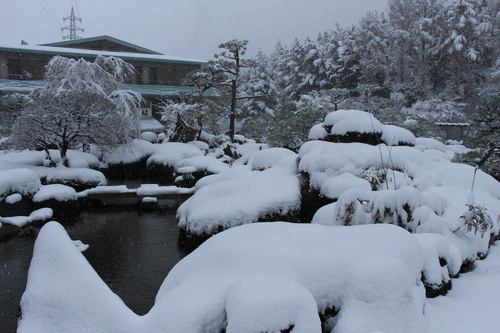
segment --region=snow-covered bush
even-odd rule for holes
[[[348,173],[370,182],[372,191],[357,189],[357,179],[352,177],[351,189],[344,192],[338,197],[338,201],[328,208],[320,209],[313,218],[313,222],[335,226],[377,223],[388,223],[398,225],[414,233],[428,232],[441,234],[460,249],[464,265],[473,262],[476,258],[484,256],[487,251],[491,235],[498,235],[499,229],[497,221],[500,214],[500,184],[484,172],[477,171],[474,188],[476,200],[474,209],[469,210],[468,201],[474,174],[474,168],[468,165],[449,162],[456,151],[460,151],[462,147],[446,145],[431,139],[416,139],[416,147],[395,146],[386,149],[386,146],[374,146],[358,143],[331,143],[323,141],[311,141],[303,145],[299,153],[299,167],[310,190],[318,194],[325,191],[338,176]],[[480,232],[474,233],[476,229],[485,231],[484,235]]]
[[[42,228],[36,241],[25,293],[21,300],[22,315],[18,328],[18,333],[33,332],[81,331],[90,328],[96,333],[113,331],[128,332],[278,332],[293,329],[294,332],[319,333],[325,330],[341,333],[356,332],[420,333],[425,330],[423,312],[425,297],[420,275],[425,266],[424,255],[419,240],[400,228],[388,225],[376,225],[333,228],[315,225],[277,222],[252,224],[230,229],[211,238],[175,266],[170,272],[161,286],[152,309],[144,316],[136,315],[106,286],[59,224],[51,221]]]
[[[329,113],[324,120],[324,127],[328,134],[327,141],[338,142],[361,142],[375,145],[380,143],[383,130],[383,125],[371,114],[363,111],[355,110],[340,110]]]
[[[81,191],[98,186],[102,186],[107,184],[106,178],[102,172],[95,170],[84,168],[72,168],[58,167],[54,168],[48,168],[38,169],[37,171],[43,185],[58,184],[65,185],[73,188],[77,191]]]
[[[157,181],[162,182],[171,183],[174,179],[174,172],[176,163],[184,159],[196,156],[202,156],[206,153],[195,145],[177,142],[165,142],[159,145],[156,145],[152,155],[147,159],[146,163],[148,176]]]
[[[143,140],[153,143],[156,143],[158,140],[158,135],[157,137],[156,133],[147,131],[140,134],[140,139]]]
[[[10,195],[15,193],[19,193],[23,196],[33,196],[40,189],[41,185],[40,179],[38,175],[34,171],[24,168],[19,169],[15,169],[0,171],[0,200],[1,200]]]
[[[153,153],[157,145],[156,145],[144,140],[133,140],[130,144],[121,146],[103,155],[103,161],[108,165],[108,169],[106,171],[106,175],[111,178],[120,179],[138,179],[146,177],[146,161]]]
[[[202,187],[197,186],[197,192],[180,206],[177,212],[179,227],[188,235],[208,236],[212,234],[238,225],[262,221],[281,219],[295,219],[300,209],[300,183],[296,175],[295,161],[292,160],[293,166],[280,164],[273,168],[262,171],[250,171],[250,166],[235,166],[227,171],[235,177],[224,178],[224,173],[206,180],[212,182]],[[245,169],[244,173],[235,173],[233,169]]]
[[[282,148],[270,148],[257,151],[248,156],[248,164],[252,166],[252,170],[257,170],[261,171],[272,167],[278,163],[281,159],[290,157],[291,158],[296,158],[297,154],[292,151],[288,149]]]
[[[409,146],[414,146],[416,142],[416,139],[413,133],[408,130],[404,128],[393,125],[384,125],[381,140],[385,143],[390,146],[404,145]]]
[[[131,163],[136,162],[142,159],[147,158],[152,155],[156,147],[156,146],[149,142],[144,140],[133,140],[130,145],[123,145],[114,149],[108,153],[103,156],[103,161],[109,165],[118,164],[127,164]]]
[[[46,152],[40,151],[36,151],[25,150],[21,151],[17,151],[9,152],[3,155],[0,155],[0,161],[12,162],[17,164],[24,165],[43,166],[46,160],[47,160],[47,156]]]

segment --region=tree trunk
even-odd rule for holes
[[[229,135],[231,140],[234,141],[235,129],[235,118],[236,110],[237,84],[236,80],[232,80],[231,89],[232,87],[231,105],[230,122],[229,127],[230,127],[229,131]]]

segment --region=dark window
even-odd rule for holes
[[[22,69],[21,60],[19,59],[8,59],[8,69],[9,79],[20,80],[23,78],[22,75]]]
[[[141,75],[141,67],[136,67],[135,65],[134,69],[135,67],[135,83],[138,84],[142,84]]]
[[[158,84],[158,69],[153,67],[151,68],[150,69],[150,84],[154,85]]]

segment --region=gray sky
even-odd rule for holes
[[[336,22],[342,26],[357,25],[359,20],[369,10],[385,11],[387,7],[387,0],[0,0],[0,45],[19,45],[22,39],[33,45],[59,41],[68,31],[61,32],[60,28],[69,25],[69,21],[63,22],[62,17],[69,16],[72,5],[76,15],[82,19],[77,25],[86,30],[79,34],[84,38],[102,35],[107,35],[169,55],[194,59],[207,60],[212,59],[214,54],[219,52],[218,45],[234,38],[249,40],[247,55],[254,56],[259,49],[269,55],[279,39],[284,45],[290,45],[296,37],[301,41],[308,36],[315,38],[319,32],[335,28]]]

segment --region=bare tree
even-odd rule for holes
[[[128,142],[133,134],[137,132],[140,114],[139,110],[142,99],[140,95],[132,91],[121,90],[121,85],[133,72],[133,67],[120,59],[99,57],[92,63],[86,61],[82,59],[77,60],[56,56],[49,63],[46,67],[45,82],[44,86],[32,92],[30,101],[24,108],[14,124],[11,139],[15,146],[22,149],[44,149],[55,148],[60,151],[63,165],[67,166],[67,150],[82,145],[94,144],[103,148]]]

